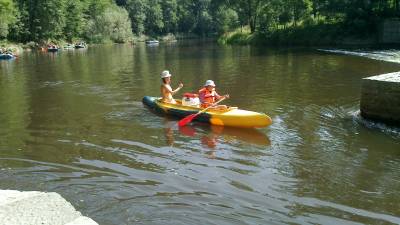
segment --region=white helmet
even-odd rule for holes
[[[209,80],[206,81],[204,86],[211,86],[215,87],[216,86],[214,82],[215,81]]]
[[[161,78],[165,78],[170,77],[172,76],[168,70],[166,70],[161,73]]]

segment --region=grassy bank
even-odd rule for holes
[[[233,30],[235,31],[228,32],[219,37],[218,42],[222,44],[237,45],[255,45],[278,46],[326,46],[349,45],[372,45],[377,43],[377,35],[376,33],[368,35],[354,35],[350,33],[339,24],[317,24],[313,25],[290,27],[280,27],[265,33],[257,32],[251,33],[248,28]]]

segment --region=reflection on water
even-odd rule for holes
[[[221,142],[221,144],[237,142],[238,141],[250,144],[254,144],[260,146],[258,147],[268,146],[271,144],[269,138],[265,134],[261,132],[256,129],[248,129],[229,127],[211,125],[203,123],[195,123],[195,125],[188,125],[181,127],[177,124],[178,120],[172,119],[165,117],[164,122],[164,127],[166,142],[169,146],[173,146],[174,142],[174,135],[182,135],[194,140],[200,139],[202,144],[206,147],[213,149],[217,147],[218,142]]]
[[[400,223],[400,138],[396,129],[382,126],[372,129],[360,123],[354,114],[359,108],[360,78],[400,70],[399,64],[304,49],[274,49],[218,46],[211,43],[179,42],[173,45],[161,44],[157,47],[123,45],[95,46],[83,51],[64,51],[54,54],[32,52],[23,54],[19,59],[0,63],[0,189],[55,191],[61,194],[78,209],[102,224],[392,224]],[[226,104],[269,114],[275,123],[264,129],[240,129],[197,123],[179,129],[176,118],[169,118],[151,113],[140,101],[146,95],[159,96],[159,72],[165,69],[172,71],[175,82],[182,81],[185,85],[183,92],[198,90],[206,79],[216,80],[219,91],[232,94]]]

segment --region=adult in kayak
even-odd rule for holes
[[[178,92],[183,86],[182,82],[181,84],[180,82],[179,85],[174,91],[172,88],[170,84],[171,84],[171,76],[172,76],[168,70],[166,70],[161,73],[162,84],[161,86],[162,102],[176,104],[176,102],[174,98],[172,96]]]
[[[215,90],[216,85],[215,85],[214,81],[210,80],[207,80],[203,88],[199,90],[199,96],[201,104],[201,107],[205,108],[210,106],[216,102],[217,101],[223,98],[227,98],[231,97],[227,94],[222,96],[218,94]],[[223,105],[218,105],[217,108],[227,108],[227,106]]]

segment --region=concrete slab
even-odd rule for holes
[[[369,80],[385,82],[393,82],[397,83],[400,82],[400,72],[395,72],[393,73],[383,74],[381,75],[373,76],[365,78],[363,79],[365,80]]]
[[[361,99],[360,106],[361,115],[365,118],[373,120],[381,121],[386,123],[396,125],[400,125],[400,72],[396,72],[394,73],[384,74],[376,76],[365,78],[362,81]]]
[[[83,217],[80,212],[76,211],[73,206],[58,194],[57,193],[29,192],[23,192],[12,190],[0,190],[0,224],[15,225],[67,225],[99,225],[94,221],[87,217]]]

